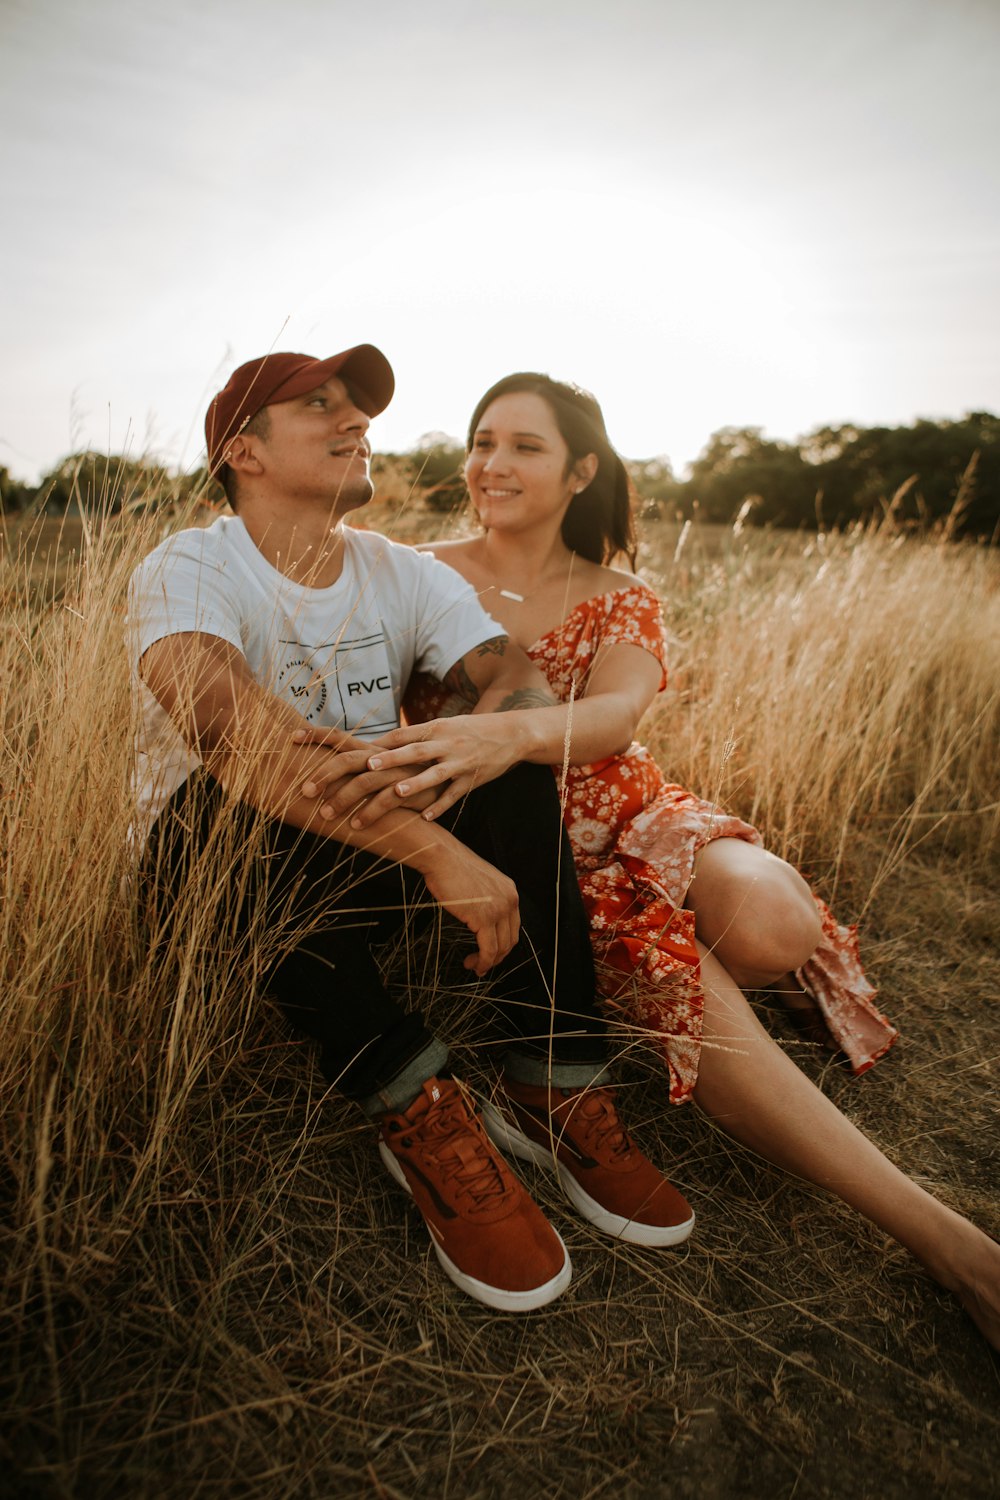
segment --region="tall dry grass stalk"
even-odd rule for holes
[[[893,876],[905,856],[926,841],[954,850],[979,873],[994,869],[1000,836],[1000,575],[995,551],[859,529],[846,535],[821,535],[807,545],[785,542],[778,560],[759,536],[691,575],[683,561],[651,558],[678,641],[673,693],[653,708],[644,727],[650,744],[673,777],[734,809],[762,828],[777,853],[821,867],[834,882],[858,837],[881,845],[878,880]]]
[[[140,921],[129,841],[132,716],[122,638],[126,578],[169,522],[140,511],[88,520],[76,556],[44,552],[42,531],[8,529],[2,560],[3,993],[0,1014],[0,1169],[5,1210],[2,1325],[3,1443],[23,1495],[297,1495],[653,1494],[668,1461],[681,1479],[715,1454],[717,1493],[735,1492],[742,1455],[770,1443],[781,1475],[803,1466],[819,1399],[848,1400],[850,1380],[829,1350],[830,1314],[811,1311],[830,1251],[817,1249],[804,1285],[787,1267],[794,1332],[769,1331],[767,1255],[791,1254],[813,1211],[696,1120],[676,1171],[709,1225],[720,1194],[746,1192],[742,1222],[723,1212],[717,1233],[668,1265],[647,1252],[580,1245],[576,1291],[544,1316],[520,1322],[468,1305],[438,1277],[421,1231],[376,1171],[367,1127],[331,1097],[254,991],[275,949],[273,932],[232,939],[242,836],[224,829],[161,927]],[[861,533],[776,550],[762,537],[731,538],[710,554],[648,528],[645,566],[660,581],[679,646],[674,693],[651,713],[647,727],[670,775],[756,819],[777,849],[806,859],[859,912],[919,849],[962,860],[969,879],[984,878],[997,845],[1000,621],[995,554]],[[875,1353],[889,1254],[868,1234],[879,1268],[843,1299],[852,1361],[868,1360],[869,1396],[884,1415],[900,1360]],[[449,1034],[469,1032],[470,990],[440,981],[436,947],[386,956],[404,992],[435,1004]],[[637,1109],[651,1130],[667,1129],[652,1067],[631,1076]],[[942,1401],[963,1433],[980,1431],[980,1415],[959,1383]],[[747,1393],[758,1379],[770,1390],[766,1423]],[[906,1401],[924,1401],[925,1379],[901,1382]],[[954,1459],[976,1493],[978,1459]]]
[[[254,976],[269,957],[267,933],[250,943],[233,941],[234,872],[241,864],[235,835],[224,835],[180,895],[171,921],[160,927],[139,921],[131,831],[132,710],[123,647],[125,586],[136,561],[158,540],[164,524],[154,516],[102,514],[84,522],[75,558],[44,551],[45,529],[9,539],[3,562],[4,613],[0,668],[5,686],[2,755],[3,924],[4,986],[1,1024],[4,1186],[15,1227],[5,1264],[6,1346],[35,1388],[40,1358],[47,1372],[43,1405],[65,1416],[65,1323],[96,1267],[112,1267],[174,1189],[194,1092],[207,1076],[216,1088],[223,1082],[252,1009]]]

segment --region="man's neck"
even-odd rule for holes
[[[298,585],[313,588],[328,588],[340,577],[344,563],[342,520],[333,510],[325,514],[301,510],[293,504],[283,505],[279,516],[268,506],[252,505],[240,507],[239,514],[254,544],[268,563]]]

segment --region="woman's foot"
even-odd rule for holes
[[[982,1234],[983,1245],[960,1283],[953,1290],[967,1313],[993,1348],[1000,1351],[1000,1244]]]
[[[831,1033],[818,1003],[805,991],[797,988],[793,990],[775,988],[771,992],[779,1002],[789,1025],[806,1041],[835,1053],[841,1050],[838,1043]]]
[[[946,1265],[936,1266],[928,1260],[925,1264],[931,1275],[955,1295],[969,1316],[992,1347],[1000,1352],[1000,1244],[966,1220],[959,1220],[960,1228]]]

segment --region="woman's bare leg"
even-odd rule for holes
[[[742,988],[791,990],[801,997],[804,993],[792,974],[810,958],[823,936],[819,916],[808,885],[793,867],[764,849],[734,838],[717,838],[701,848],[695,856],[693,877],[684,904],[694,913],[697,937],[715,956],[726,971]]]
[[[777,1166],[834,1193],[904,1245],[939,1282],[955,1293],[993,1347],[1000,1348],[1000,1246],[969,1222],[934,1198],[900,1171],[806,1077],[766,1033],[738,986],[713,955],[702,948],[701,957],[705,1012],[705,1046],[702,1051],[694,1099],[727,1133]]]
[[[823,932],[809,886],[793,867],[764,849],[733,838],[722,838],[705,845],[695,856],[694,873],[685,904],[695,913],[697,937],[714,953],[728,973],[744,989],[769,989],[806,1040],[834,1051],[838,1049],[819,1007],[794,975],[814,953]]]

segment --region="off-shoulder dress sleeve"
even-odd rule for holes
[[[633,586],[607,595],[609,608],[601,629],[601,647],[605,649],[613,645],[626,644],[638,646],[653,655],[661,667],[660,690],[666,686],[668,663],[669,641],[659,599],[653,590],[645,584],[639,583]]]

